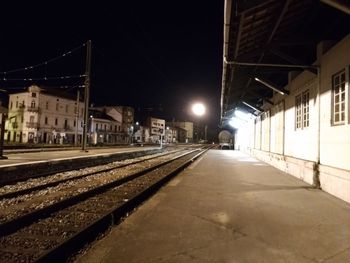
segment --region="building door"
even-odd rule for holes
[[[47,143],[47,134],[48,133],[44,132],[43,137],[43,143]]]
[[[34,133],[33,132],[29,132],[28,135],[28,143],[33,143],[34,141]]]

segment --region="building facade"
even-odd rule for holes
[[[150,131],[150,142],[153,143],[160,143],[160,139],[164,139],[165,133],[165,121],[166,120],[157,118],[151,117],[148,120],[148,124]]]
[[[185,121],[183,122],[173,122],[173,125],[176,127],[180,128],[184,130],[186,130],[186,138],[184,142],[189,143],[189,142],[193,142],[194,126],[192,122],[189,122]]]
[[[318,74],[308,71],[304,71],[297,76],[291,73],[289,84],[284,88],[291,93],[284,96],[277,93],[272,98],[273,105],[268,104],[264,105],[264,111],[244,128],[237,131],[236,136],[237,147],[249,153],[310,184],[317,186],[330,193],[350,203],[350,88],[349,84],[350,74],[350,34],[329,49],[324,43],[319,43],[317,52],[318,56],[315,65],[319,66]]]
[[[65,94],[53,89],[44,89],[32,84],[25,93],[23,92],[9,95],[8,118],[6,125],[5,139],[9,142],[32,143],[72,143],[76,140],[81,141],[83,129],[83,123],[84,103],[75,99],[72,95]]]

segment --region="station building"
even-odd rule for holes
[[[225,4],[224,48],[222,94],[221,100],[222,112],[222,126],[227,127],[236,118],[235,111],[244,112],[252,116],[234,127],[235,141],[235,148],[246,152],[306,182],[350,203],[350,93],[349,89],[350,69],[350,43],[349,16],[346,7],[335,7],[321,1],[267,1],[263,1],[240,6],[229,0]]]

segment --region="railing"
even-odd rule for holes
[[[37,122],[26,122],[26,127],[29,128],[33,128],[37,129],[39,127],[39,123]]]
[[[27,111],[34,112],[39,112],[39,107],[27,107]]]

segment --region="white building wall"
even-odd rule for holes
[[[349,76],[350,54],[350,34],[344,40],[336,45],[323,56],[321,60],[322,65],[321,72],[321,114],[320,118],[321,130],[321,135],[320,139],[321,143],[320,147],[321,151],[321,164],[327,165],[344,169],[350,170],[350,116],[349,112],[350,108],[349,105],[350,101],[349,96]],[[332,119],[331,121],[332,111],[331,91],[332,89],[332,76],[344,69],[346,72],[346,88],[345,86],[347,101],[347,108],[345,111],[346,117],[345,115],[346,122],[342,125],[332,125]]]
[[[263,139],[262,151],[259,142],[261,129],[265,130],[264,125],[259,122],[249,129],[255,133],[250,136],[250,144],[255,146],[250,152],[257,157],[310,184],[320,185],[321,189],[350,203],[350,96],[349,87],[350,63],[350,34],[340,42],[331,48],[328,52],[318,59],[321,73],[319,79],[315,74],[305,71],[297,76],[285,89],[290,89],[290,95],[284,96],[277,94],[272,98],[276,106],[271,107],[270,130],[270,151],[266,151],[266,140]],[[332,124],[332,76],[342,70],[346,71],[345,87],[346,95],[345,123],[338,125]],[[298,129],[296,127],[296,96],[309,89],[309,126]],[[318,106],[317,91],[320,82],[320,104]],[[253,137],[255,144],[251,143]]]
[[[288,156],[294,157],[306,160],[317,161],[317,111],[318,109],[316,104],[317,84],[317,76],[311,72],[305,71],[294,79],[290,86],[290,96],[287,96],[285,100],[285,145],[284,154]],[[309,92],[309,127],[296,128],[296,114],[295,110],[296,96],[308,90]]]
[[[269,151],[270,149],[270,111],[267,111],[263,113],[261,117],[261,149],[264,151]]]

